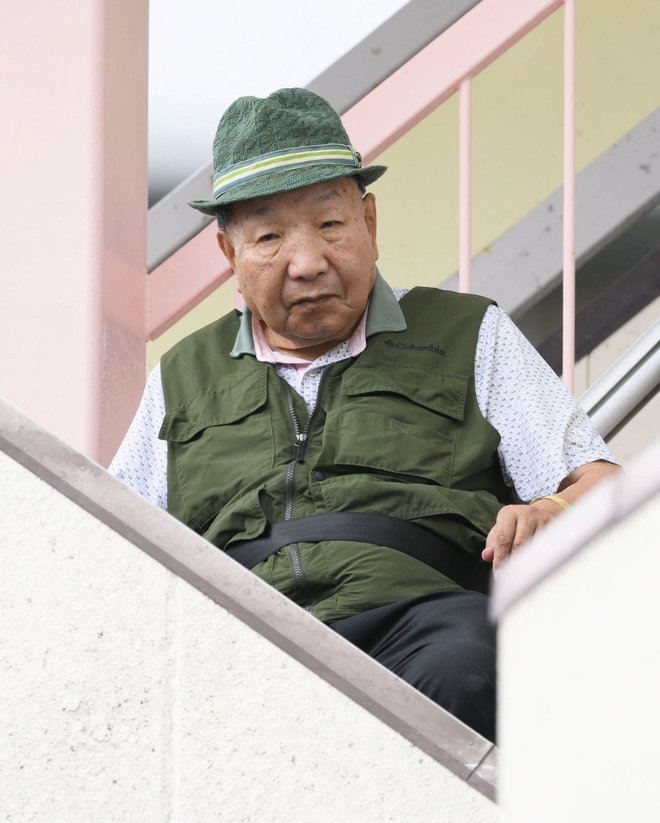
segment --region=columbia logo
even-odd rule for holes
[[[422,352],[427,351],[445,357],[445,350],[434,344],[420,345],[412,343],[398,342],[391,339],[386,339],[385,343],[388,347],[403,350],[409,350]]]

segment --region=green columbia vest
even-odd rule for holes
[[[178,343],[161,361],[166,413],[159,437],[168,441],[168,508],[171,513],[221,549],[233,542],[261,536],[269,523],[326,512],[343,511],[373,512],[412,520],[478,557],[500,507],[510,501],[510,491],[503,482],[497,455],[500,436],[479,412],[474,385],[474,357],[480,324],[490,300],[427,288],[414,288],[399,301],[408,328],[402,331],[377,333],[370,337],[362,355],[325,367],[316,408],[310,418],[304,400],[277,375],[275,368],[250,355],[230,356],[240,325],[235,311]],[[384,604],[458,586],[435,569],[397,550],[365,543],[323,541],[285,547],[252,569],[257,575],[326,622]],[[295,428],[307,434],[303,462],[296,462]]]

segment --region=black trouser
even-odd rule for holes
[[[488,739],[495,741],[496,632],[487,619],[487,596],[476,592],[449,591],[424,596],[372,609],[360,614],[328,623],[331,628]]]

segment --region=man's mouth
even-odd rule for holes
[[[291,307],[298,306],[304,306],[320,304],[321,303],[332,298],[332,295],[326,294],[322,294],[318,295],[310,295],[297,298],[290,303]]]

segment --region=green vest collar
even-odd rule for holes
[[[365,334],[366,338],[378,333],[387,331],[394,332],[406,330],[407,326],[403,313],[391,288],[377,270],[376,276],[369,303]],[[246,354],[256,356],[252,330],[252,315],[250,310],[246,307],[240,319],[239,329],[230,356],[236,358]]]
[[[377,333],[388,331],[394,332],[406,330],[407,326],[403,313],[393,293],[391,288],[377,270],[375,282],[370,299],[365,334],[366,339]]]

